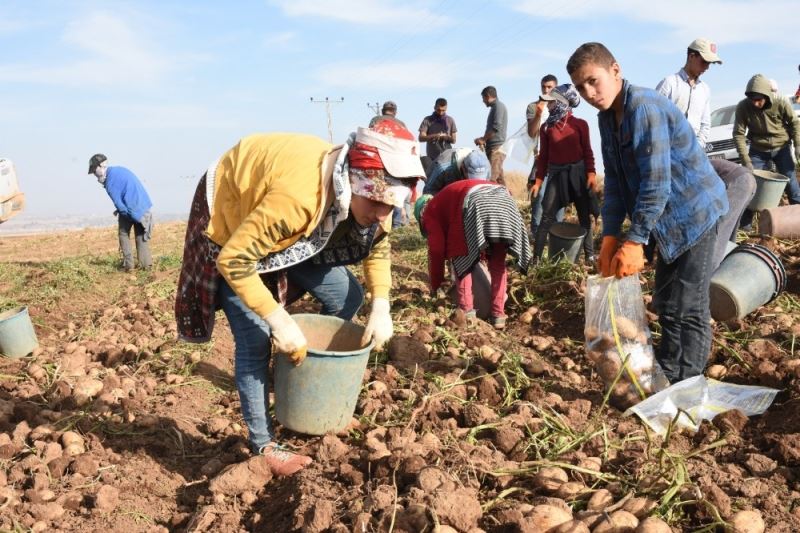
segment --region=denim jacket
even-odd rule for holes
[[[613,108],[598,114],[605,174],[604,199],[602,208],[603,235],[618,236],[626,215],[632,220],[626,239],[645,244],[653,235],[663,260],[669,264],[690,248],[729,209],[724,184],[713,169],[687,120],[674,104],[653,90],[634,86],[624,79],[622,91],[624,111],[619,129],[617,129]]]

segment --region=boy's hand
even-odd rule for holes
[[[631,241],[626,241],[617,252],[611,262],[611,269],[617,278],[622,278],[640,272],[644,267],[645,258],[644,257],[644,248],[642,244]]]
[[[601,249],[598,258],[598,269],[602,277],[609,277],[613,275],[613,271],[611,268],[611,264],[614,257],[617,252],[618,246],[618,239],[613,236],[605,236],[602,240]]]
[[[534,198],[538,196],[538,194],[543,182],[543,179],[536,179],[534,183],[530,188],[531,196]]]

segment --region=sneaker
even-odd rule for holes
[[[501,330],[505,329],[506,323],[506,316],[500,316],[494,317],[494,316],[490,318],[490,322],[496,330]]]
[[[472,309],[474,310],[466,311],[465,313],[465,317],[467,324],[472,325],[476,323],[477,319],[476,310]]]
[[[268,465],[275,476],[290,476],[302,469],[312,462],[312,457],[294,453],[275,443],[272,442],[262,447],[259,451],[260,455],[263,456]]]

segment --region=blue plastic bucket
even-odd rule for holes
[[[310,314],[291,315],[304,334],[308,343],[307,357],[300,366],[295,366],[287,356],[280,355],[275,358],[274,374],[275,406],[276,417],[282,425],[296,432],[313,435],[319,435],[344,429],[350,421],[354,413],[369,355],[374,343],[362,347],[361,340],[364,330],[362,326],[335,317]]]
[[[756,191],[747,208],[752,211],[760,211],[766,209],[770,209],[778,206],[789,180],[789,178],[781,174],[765,170],[753,170],[756,181]]]
[[[720,322],[744,317],[756,309],[772,301],[786,287],[787,277],[783,264],[775,254],[764,246],[753,244],[743,244],[736,247],[723,261],[712,277],[710,288],[710,308],[712,317]]]
[[[27,307],[20,307],[0,313],[0,353],[7,357],[16,358],[25,357],[34,351],[38,346],[38,341],[28,311]]]
[[[549,232],[548,243],[548,253],[551,261],[557,261],[561,259],[565,259],[571,263],[575,263],[582,248],[583,241],[586,234],[585,230],[580,226],[576,224],[563,222],[558,222],[551,225]]]

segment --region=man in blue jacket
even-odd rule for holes
[[[118,166],[108,166],[106,156],[102,154],[96,154],[90,158],[88,173],[96,176],[98,181],[104,188],[116,207],[115,214],[118,218],[118,231],[120,247],[123,257],[123,269],[130,272],[134,267],[130,238],[130,230],[134,229],[139,266],[144,269],[149,269],[152,265],[152,260],[148,242],[152,236],[153,220],[151,211],[152,203],[148,194],[138,178],[129,169]]]

